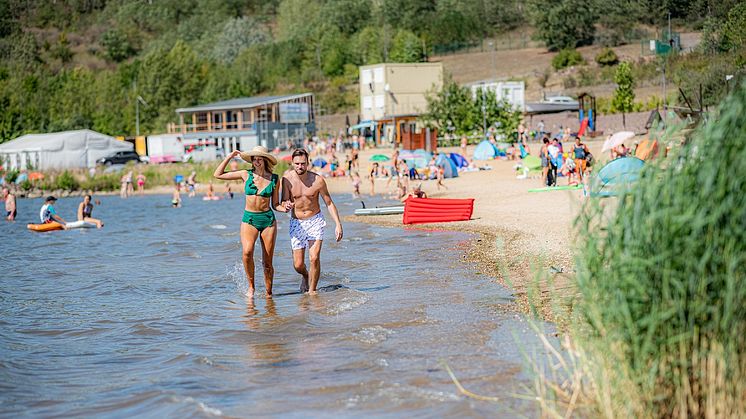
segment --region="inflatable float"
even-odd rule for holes
[[[581,189],[584,187],[580,184],[576,184],[578,185],[568,185],[556,186],[537,188],[528,189],[528,192],[542,192],[551,191],[570,190],[574,190]]]
[[[74,221],[76,222],[71,222],[66,224],[65,227],[68,229],[89,228],[96,228],[96,224],[84,221]]]
[[[28,229],[33,231],[42,232],[58,230],[63,230],[64,228],[62,224],[55,222],[49,222],[51,223],[35,224],[28,224],[27,227]]]
[[[474,199],[446,199],[424,198],[416,198],[410,197],[405,202],[403,220],[403,224],[431,223],[440,222],[463,221],[471,219]]]
[[[65,224],[65,226],[57,222],[46,223],[40,224],[28,224],[27,227],[30,230],[40,232],[53,231],[58,230],[69,229],[92,228],[96,228],[96,224],[84,221],[76,221]]]
[[[405,206],[400,205],[396,206],[391,206],[383,207],[369,208],[355,209],[354,214],[359,216],[374,215],[383,215],[400,214],[404,213]]]

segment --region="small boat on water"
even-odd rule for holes
[[[553,96],[539,102],[534,102],[526,103],[525,107],[526,113],[554,113],[568,111],[577,111],[579,108],[579,102],[576,100],[568,96]]]
[[[355,209],[354,214],[359,216],[374,215],[381,215],[404,214],[404,205],[397,205],[395,206],[388,206],[371,208],[367,208]]]

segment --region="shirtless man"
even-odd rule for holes
[[[16,197],[7,187],[3,187],[2,191],[3,193],[3,198],[5,202],[6,220],[10,221],[14,220],[17,214],[16,201]]]
[[[302,276],[301,291],[316,295],[320,272],[320,255],[324,233],[325,221],[319,205],[319,197],[323,198],[336,225],[335,232],[336,241],[341,241],[343,234],[342,225],[335,205],[332,200],[323,177],[308,171],[309,161],[308,153],[302,149],[296,149],[292,155],[292,170],[288,170],[283,176],[282,183],[282,200],[283,204],[289,201],[291,210],[291,217],[289,229],[293,254],[294,269]],[[310,270],[305,265],[305,248],[309,249]]]

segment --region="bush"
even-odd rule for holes
[[[78,190],[80,185],[76,178],[74,177],[72,173],[68,171],[64,171],[57,177],[56,182],[56,189],[60,189],[69,191],[73,191]]]
[[[552,65],[555,70],[560,70],[568,67],[585,63],[585,61],[581,54],[577,50],[571,49],[565,49],[558,52],[552,60]]]
[[[588,360],[582,366],[589,374],[582,382],[595,384],[593,398],[600,411],[593,415],[608,417],[704,417],[742,417],[746,409],[746,289],[743,285],[746,280],[746,230],[743,225],[746,216],[746,151],[741,141],[746,135],[746,89],[745,84],[732,98],[724,103],[717,121],[706,126],[664,164],[647,163],[639,179],[626,195],[611,203],[589,200],[577,221],[579,242],[576,288],[580,295],[576,310],[580,322],[575,341]]]
[[[80,190],[85,191],[99,192],[106,191],[117,191],[120,187],[120,175],[115,173],[113,174],[103,174],[87,179],[80,184]]]
[[[595,60],[599,65],[604,66],[609,66],[616,65],[619,61],[618,57],[614,51],[610,48],[605,48],[596,55]]]

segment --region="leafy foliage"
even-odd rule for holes
[[[617,86],[614,92],[613,101],[614,108],[624,113],[630,113],[633,109],[635,96],[634,89],[634,80],[632,76],[629,63],[623,61],[617,68],[614,78],[614,80]]]
[[[610,48],[605,48],[596,55],[595,60],[599,65],[604,66],[609,66],[616,65],[619,61],[618,57],[614,51]]]
[[[581,54],[577,50],[573,49],[563,49],[552,58],[552,65],[555,70],[560,70],[572,66],[583,64],[585,61]]]
[[[743,267],[746,262],[746,180],[737,174],[746,172],[746,150],[741,142],[746,134],[746,86],[742,86],[720,108],[719,118],[694,135],[690,143],[685,145],[662,164],[648,163],[634,186],[610,208],[597,200],[589,200],[576,223],[584,240],[578,243],[576,285],[581,298],[575,308],[580,320],[576,341],[588,357],[589,381],[599,386],[596,400],[605,417],[654,417],[697,416],[710,411],[715,416],[740,417],[746,409],[746,308],[746,288],[741,285],[746,278]]]
[[[533,23],[537,30],[536,35],[551,50],[569,49],[592,43],[597,19],[594,3],[581,0],[532,0],[529,4]]]
[[[509,105],[497,101],[495,92],[488,90],[484,92],[480,91],[473,96],[469,88],[460,86],[448,77],[440,91],[430,93],[427,99],[428,105],[427,112],[424,118],[430,126],[438,128],[440,132],[456,135],[470,135],[483,132],[483,120],[486,116],[487,127],[496,127],[498,132],[506,136],[511,133],[517,128],[520,121],[520,113],[510,109]]]

